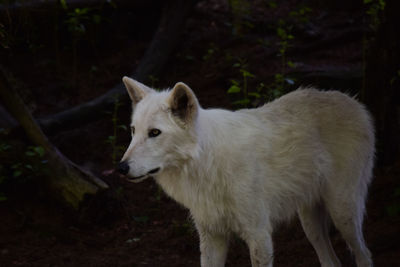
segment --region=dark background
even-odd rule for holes
[[[137,185],[129,183],[112,171],[130,140],[129,130],[130,104],[125,93],[100,105],[98,109],[81,109],[75,117],[65,118],[54,124],[46,124],[46,120],[74,107],[88,102],[121,87],[121,76],[131,76],[155,88],[169,88],[181,80],[193,89],[203,107],[220,107],[230,109],[258,106],[298,87],[312,85],[325,90],[340,90],[354,96],[366,105],[374,117],[377,136],[377,162],[368,200],[364,232],[376,266],[398,266],[400,251],[400,199],[399,123],[400,36],[396,30],[398,1],[338,0],[272,0],[124,1],[81,0],[77,1],[34,1],[0,1],[0,67],[9,88],[17,93],[49,139],[64,155],[83,169],[90,171],[109,185],[109,189],[88,197],[75,209],[60,199],[43,177],[51,176],[46,170],[46,155],[39,146],[31,141],[10,113],[5,102],[0,110],[0,266],[199,266],[199,251],[197,234],[187,211],[166,196],[151,179]],[[319,266],[318,258],[302,231],[298,219],[277,228],[274,234],[275,266]],[[251,266],[246,244],[238,239],[233,239],[229,252],[227,266]],[[332,230],[331,237],[335,249],[344,266],[355,266],[351,254],[336,231]]]

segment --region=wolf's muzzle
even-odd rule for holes
[[[129,171],[129,165],[124,161],[123,161],[119,163],[116,169],[120,174],[127,175]]]

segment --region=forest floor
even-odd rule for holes
[[[121,100],[121,105],[115,114],[101,114],[103,118],[84,127],[55,134],[49,138],[70,159],[104,179],[120,202],[90,201],[90,212],[82,212],[78,215],[52,201],[33,180],[9,182],[3,189],[7,199],[0,202],[0,266],[199,266],[200,255],[197,234],[187,211],[165,195],[152,179],[137,184],[131,184],[113,172],[113,149],[118,150],[116,161],[130,141],[130,134],[121,127],[117,131],[117,144],[113,147],[107,141],[114,132],[112,118],[117,116],[119,125],[128,125],[130,117],[130,105]],[[282,94],[296,86],[313,84],[328,89],[340,89],[347,92],[354,92],[360,89],[362,80],[363,41],[365,26],[363,9],[313,6],[302,15],[300,4],[307,1],[288,0],[274,8],[257,0],[243,19],[232,20],[224,1],[208,0],[197,5],[188,21],[182,41],[160,77],[152,77],[152,85],[156,87],[172,87],[177,80],[187,83],[194,91],[203,107],[238,108],[232,103],[242,97],[226,94],[234,79],[243,87],[242,69],[253,75],[247,81],[249,89],[269,85]],[[98,32],[92,43],[83,38],[79,41],[77,71],[74,71],[71,45],[66,45],[58,55],[53,42],[48,40],[41,45],[15,48],[5,57],[8,69],[15,79],[15,84],[36,117],[48,115],[86,101],[105,92],[133,70],[151,39],[153,23],[149,23],[146,33],[142,28],[136,35],[131,12],[120,11],[117,18],[107,13],[110,20],[106,30]],[[400,266],[400,199],[398,178],[400,174],[400,164],[389,167],[376,169],[368,199],[364,233],[376,266]],[[274,232],[274,266],[319,266],[318,258],[303,232],[297,218],[279,227]],[[231,243],[226,266],[251,266],[246,243],[235,237]],[[350,252],[337,232],[333,228],[331,235],[333,245],[344,266],[355,266]],[[293,35],[286,50],[284,64],[289,62],[290,67],[282,66],[282,36],[276,35],[279,27]],[[261,97],[250,100],[254,106],[268,99]],[[285,78],[282,84],[277,79],[276,74],[281,74]],[[298,14],[287,15],[296,9]]]

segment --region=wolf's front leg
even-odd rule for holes
[[[247,243],[249,247],[252,267],[273,267],[273,247],[271,234],[260,231],[261,232],[255,233],[247,238]]]
[[[225,264],[228,247],[229,239],[228,235],[222,234],[211,233],[203,228],[201,227],[197,227],[198,229],[200,241],[201,261],[201,267],[223,267]]]

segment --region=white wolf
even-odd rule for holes
[[[372,266],[371,255],[364,241],[362,227],[368,185],[371,181],[374,156],[374,132],[370,116],[363,105],[347,95],[334,91],[323,92],[313,89],[299,89],[257,109],[244,109],[233,112],[220,109],[202,109],[191,89],[183,83],[178,83],[170,90],[158,92],[125,76],[123,81],[133,102],[132,128],[132,140],[119,165],[118,170],[127,176],[130,181],[137,182],[152,176],[168,195],[189,209],[200,237],[201,267],[225,266],[229,238],[232,233],[238,234],[249,246],[252,266],[273,266],[273,247],[271,236],[275,224],[288,219],[297,213],[307,237],[315,249],[322,266],[341,266],[329,240],[328,225],[331,220],[354,254],[358,266]]]

